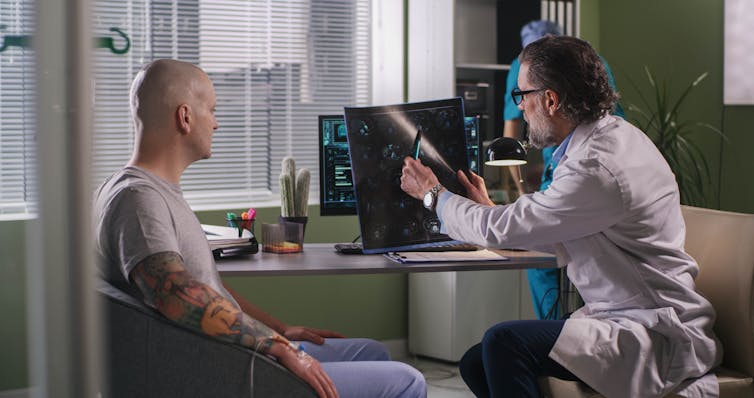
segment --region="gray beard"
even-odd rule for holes
[[[542,117],[538,118],[536,116],[532,123],[527,123],[528,127],[528,136],[529,142],[534,148],[539,149],[552,146],[557,143],[551,132],[553,127]]]

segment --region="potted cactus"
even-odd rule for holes
[[[308,201],[310,182],[310,171],[306,168],[296,169],[295,160],[291,157],[285,157],[282,162],[282,168],[280,176],[281,214],[280,219],[283,221],[294,222],[304,224],[304,228],[308,218]]]

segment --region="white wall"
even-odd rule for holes
[[[448,98],[453,97],[455,92],[454,51],[453,47],[454,23],[454,0],[410,0],[408,11],[408,99],[412,102]]]
[[[752,78],[752,70],[754,70],[754,40],[751,31],[754,26],[754,0],[725,0],[724,51],[724,105],[754,105],[754,78]]]
[[[403,0],[373,0],[372,5],[372,106],[393,104],[403,102],[404,94],[404,13]]]

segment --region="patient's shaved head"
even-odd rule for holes
[[[175,114],[177,107],[182,104],[191,104],[203,97],[211,83],[206,74],[199,68],[189,63],[168,59],[160,59],[147,64],[138,72],[131,86],[130,101],[131,110],[136,126],[136,133],[138,134],[144,131],[168,127]]]

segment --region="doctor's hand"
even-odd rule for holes
[[[283,334],[288,340],[304,341],[308,341],[318,345],[324,344],[325,338],[344,338],[345,336],[337,332],[306,327],[296,326],[291,326],[285,325],[281,334]]]
[[[483,178],[471,171],[469,172],[471,179],[467,178],[466,174],[460,169],[457,174],[460,183],[465,187],[468,198],[480,204],[490,206],[494,206],[494,202],[490,200]]]
[[[433,187],[439,183],[437,178],[430,168],[423,165],[421,161],[407,156],[404,160],[404,165],[402,169],[401,184],[401,189],[409,195],[417,199],[422,200],[425,194],[430,191]]]

